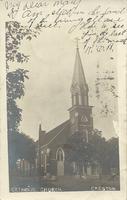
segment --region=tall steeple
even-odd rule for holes
[[[92,106],[89,106],[88,95],[89,90],[88,87],[85,76],[81,59],[78,46],[77,44],[76,51],[76,55],[75,59],[74,70],[72,79],[71,90],[72,106],[69,110],[70,114],[71,130],[71,134],[73,134],[76,132],[78,132],[82,134],[86,140],[87,142],[88,140],[88,134],[91,129],[92,131],[93,125],[92,110]]]
[[[86,78],[85,77],[82,63],[80,55],[78,46],[77,45],[76,52],[75,62],[73,75],[71,87],[72,101],[72,106],[75,105],[88,105],[88,86],[86,82]]]

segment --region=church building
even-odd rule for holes
[[[79,136],[89,144],[89,134],[93,129],[92,106],[89,105],[89,88],[85,76],[82,63],[78,46],[77,46],[76,50],[76,54],[72,82],[70,92],[71,92],[72,106],[68,109],[69,113],[69,119],[47,133],[41,128],[41,123],[39,126],[39,135],[37,153],[37,162],[40,168],[42,175],[56,176],[73,175],[80,174],[78,167],[75,162],[72,162],[67,159],[68,147],[68,141],[71,136],[76,133],[80,133]],[[85,176],[98,176],[99,172],[98,171],[98,165],[95,160],[95,164],[93,166],[91,163],[87,164],[87,168],[84,172]]]

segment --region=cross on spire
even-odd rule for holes
[[[78,44],[80,43],[77,41],[81,40],[77,37],[75,38],[76,44],[76,48],[79,48]]]

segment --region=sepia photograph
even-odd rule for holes
[[[123,3],[118,2],[116,6],[112,0],[109,6],[105,3],[92,2],[86,3],[82,0],[65,1],[61,0],[45,1],[17,1],[11,2],[8,0],[4,5],[7,12],[8,20],[4,23],[5,29],[6,85],[7,131],[8,171],[9,193],[40,192],[66,192],[109,191],[116,192],[121,191],[121,177],[120,162],[121,158],[120,149],[121,134],[123,135],[124,131],[120,126],[121,99],[120,84],[121,65],[119,64],[122,59],[121,51],[125,46],[127,42],[125,16],[127,10]]]

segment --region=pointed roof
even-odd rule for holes
[[[64,122],[58,126],[47,133],[45,134],[41,141],[42,146],[46,146],[52,143],[53,142],[55,142],[58,137],[62,135],[63,135],[63,136],[65,139],[69,137],[68,136],[70,131],[70,125],[69,120],[68,120]]]
[[[77,87],[84,88],[84,90],[87,86],[87,85],[85,77],[83,68],[81,59],[79,51],[79,49],[77,46],[76,51],[76,55],[74,69],[72,83],[72,87],[79,86]]]

